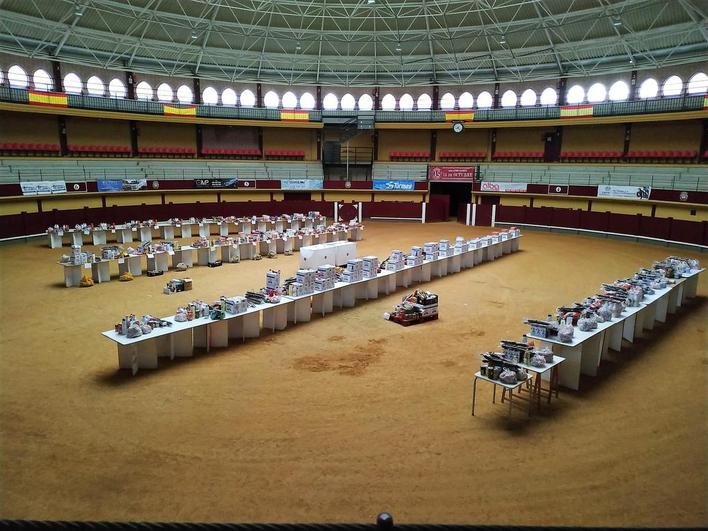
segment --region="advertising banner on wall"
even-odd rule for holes
[[[646,200],[650,198],[651,192],[651,187],[647,186],[631,186],[609,185],[599,185],[597,189],[597,197],[628,199],[635,199]]]
[[[411,180],[396,180],[374,179],[373,182],[373,190],[389,190],[410,191],[415,190],[415,181]]]
[[[428,170],[428,179],[432,181],[453,181],[470,182],[474,181],[476,174],[476,166],[430,166]]]
[[[238,180],[235,178],[229,179],[207,178],[205,179],[195,179],[193,185],[194,183],[194,188],[205,189],[235,188],[238,187]]]
[[[323,179],[281,179],[281,189],[286,190],[304,190],[323,189]]]
[[[487,192],[527,192],[527,183],[519,183],[497,182],[489,182],[485,181],[481,183],[480,191]]]
[[[125,179],[121,180],[97,180],[97,190],[100,192],[129,191],[135,191],[147,188],[147,179]]]
[[[256,187],[256,180],[239,180],[237,184],[238,188],[248,188],[255,189]]]
[[[28,181],[19,183],[20,184],[23,195],[56,194],[59,193],[65,193],[67,190],[65,181]]]

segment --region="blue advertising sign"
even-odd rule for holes
[[[123,191],[123,180],[97,180],[97,188],[99,192]]]
[[[415,181],[411,180],[395,180],[373,179],[373,190],[395,190],[410,191],[415,190]]]
[[[323,179],[281,179],[281,189],[286,190],[304,190],[323,189]]]

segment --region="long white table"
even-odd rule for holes
[[[274,331],[286,329],[288,322],[295,324],[309,321],[313,312],[325,315],[335,310],[354,306],[357,300],[375,299],[380,295],[395,292],[398,278],[410,273],[417,283],[429,280],[422,273],[424,269],[456,259],[462,264],[469,264],[467,268],[475,266],[472,259],[465,260],[465,256],[472,256],[479,250],[490,248],[495,252],[497,246],[501,249],[502,241],[483,247],[425,262],[421,265],[408,266],[395,271],[383,271],[372,277],[349,283],[337,282],[333,288],[300,296],[282,296],[280,302],[261,304],[235,315],[229,314],[222,321],[202,318],[180,323],[174,321],[174,316],[166,317],[166,321],[173,323],[171,327],[157,328],[152,333],[133,338],[118,334],[113,330],[102,332],[103,336],[117,343],[119,368],[132,370],[134,375],[139,369],[156,369],[158,357],[192,357],[196,348],[226,347],[229,339],[242,339],[258,337],[262,328]],[[522,236],[518,234],[513,240],[517,240]]]
[[[623,340],[633,343],[636,339],[644,337],[645,330],[652,330],[656,322],[665,323],[667,314],[674,314],[684,303],[686,299],[696,295],[698,279],[703,269],[688,274],[661,290],[655,290],[654,294],[646,295],[638,307],[626,307],[619,317],[603,323],[599,323],[596,329],[584,332],[575,327],[572,342],[563,342],[555,338],[544,338],[528,333],[527,336],[544,345],[549,346],[555,354],[567,359],[559,369],[559,381],[562,386],[575,390],[580,389],[580,375],[596,376],[601,361],[609,358],[609,349],[620,353]],[[692,290],[685,289],[690,281]]]

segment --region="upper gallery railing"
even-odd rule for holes
[[[189,105],[143,100],[137,100],[73,94],[67,94],[65,107],[106,111],[160,115],[167,114],[211,118],[283,121],[299,121],[322,122],[322,110],[295,110],[215,105]],[[707,98],[701,94],[617,102],[609,102],[578,106],[540,106],[491,109],[476,109],[464,111],[465,119],[477,122],[498,121],[558,119],[579,107],[584,108],[582,117],[594,117],[704,110]],[[379,110],[375,112],[375,122],[437,122],[454,121],[459,111],[427,110]],[[13,88],[3,85],[0,89],[0,101],[19,103],[30,103],[30,90]],[[324,111],[329,115],[348,116],[358,120],[360,114],[358,110]],[[361,111],[362,117],[371,120],[372,111]]]

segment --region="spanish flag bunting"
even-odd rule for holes
[[[577,105],[575,106],[560,106],[560,118],[578,118],[593,117],[593,105]]]
[[[475,115],[474,111],[449,111],[445,113],[445,121],[473,121]]]
[[[46,92],[33,90],[29,90],[28,96],[29,100],[29,104],[35,105],[59,107],[68,107],[68,97],[66,93]]]
[[[283,121],[305,121],[303,122],[309,121],[309,112],[305,111],[280,111],[280,120]]]
[[[194,105],[177,106],[165,104],[163,104],[163,114],[171,116],[181,116],[196,117],[196,106]]]
[[[704,95],[704,103],[703,107],[704,109],[708,109],[708,94],[706,95]]]

